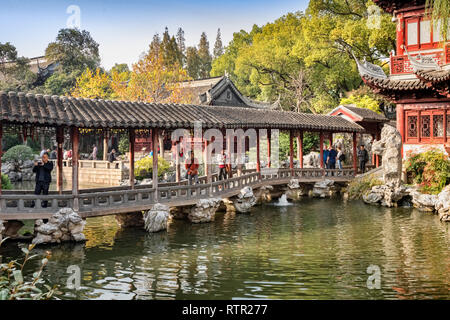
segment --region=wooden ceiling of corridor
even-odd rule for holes
[[[87,128],[165,128],[169,129],[184,128],[192,128],[197,121],[202,121],[204,128],[247,128],[294,129],[316,131],[351,132],[360,132],[365,131],[362,127],[343,118],[337,116],[319,115],[273,110],[250,108],[211,106],[165,104],[89,99],[9,92],[8,93],[0,91],[0,109],[2,122],[18,124],[30,124],[42,126],[73,126]]]

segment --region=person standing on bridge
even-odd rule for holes
[[[199,182],[198,177],[198,172],[199,164],[197,158],[194,157],[194,153],[192,151],[190,154],[190,158],[187,159],[185,163],[185,167],[187,171],[187,175],[189,180],[189,184],[192,185],[192,180],[194,180],[196,185]]]
[[[337,153],[333,146],[334,145],[330,145],[329,151],[328,153],[327,164],[327,168],[330,169],[335,169],[336,167],[336,163]]]
[[[97,156],[98,150],[97,146],[94,144],[93,146],[93,150],[91,154],[90,158],[92,158],[92,160],[97,160]]]
[[[36,183],[35,188],[35,195],[40,195],[41,193],[44,195],[48,195],[49,188],[51,181],[51,172],[53,169],[53,163],[49,159],[48,153],[44,153],[41,161],[35,161],[33,171],[36,174],[35,179]],[[42,201],[42,207],[45,208],[47,207],[47,201]]]
[[[368,153],[363,144],[360,145],[360,150],[358,150],[357,157],[359,162],[359,166],[361,173],[365,173],[366,168],[366,164],[369,158],[368,155]]]
[[[226,157],[225,150],[222,150],[217,156],[217,163],[219,167],[219,180],[223,180],[227,179],[226,162]]]

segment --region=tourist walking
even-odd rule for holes
[[[53,163],[49,159],[48,153],[44,153],[40,161],[36,160],[34,164],[33,171],[35,174],[35,195],[40,195],[41,193],[44,195],[48,195],[49,188],[51,181],[51,172],[53,169]],[[42,201],[42,207],[47,208],[47,201]],[[34,202],[33,205],[34,207]]]
[[[217,155],[217,162],[219,166],[219,180],[223,180],[227,179],[226,162],[226,155],[224,150],[223,149],[221,153]]]
[[[194,153],[192,151],[190,154],[190,158],[186,159],[185,167],[187,171],[187,175],[189,182],[190,185],[193,185],[192,181],[194,180],[196,185],[199,182],[198,177],[198,171],[199,165],[198,160],[194,157]]]
[[[334,148],[333,145],[330,145],[330,148],[328,153],[327,162],[327,168],[330,169],[334,169],[336,168],[336,164],[337,152]]]
[[[97,146],[94,143],[93,148],[93,150],[89,158],[91,158],[93,160],[97,160],[97,156],[98,150]]]
[[[114,149],[112,149],[108,156],[108,161],[112,163],[112,162],[116,161],[116,150]]]
[[[368,160],[368,153],[363,144],[361,144],[357,154],[357,156],[359,163],[359,168],[361,172],[361,173],[365,173],[366,168],[366,164]]]
[[[52,160],[56,160],[57,158],[57,147],[55,146],[50,154],[50,159]]]
[[[337,161],[338,169],[342,170],[343,168],[343,164],[345,161],[345,155],[342,150],[341,147],[338,147],[337,150],[338,151],[337,156]]]

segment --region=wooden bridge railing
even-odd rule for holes
[[[261,172],[253,172],[224,180],[214,180],[208,184],[204,178],[200,180],[205,182],[190,186],[185,183],[171,184],[160,184],[156,190],[150,185],[139,185],[132,189],[127,186],[82,190],[77,198],[80,212],[90,212],[115,209],[124,207],[139,210],[145,210],[140,208],[150,208],[155,202],[166,203],[173,203],[177,205],[204,198],[219,197],[224,194],[238,193],[244,186],[268,185],[272,183],[287,182],[293,178],[303,181],[318,181],[325,178],[347,181],[354,177],[354,169],[335,170],[311,168],[313,169],[268,169]],[[0,214],[27,213],[53,213],[62,208],[74,208],[75,196],[67,192],[60,195],[53,193],[47,196],[33,194],[22,192],[5,191],[0,197]],[[42,209],[42,205],[47,206]]]

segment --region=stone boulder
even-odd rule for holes
[[[33,244],[54,243],[60,243],[66,241],[72,241],[79,242],[87,240],[83,232],[86,222],[75,212],[69,208],[62,208],[50,218],[46,224],[40,219],[35,221],[35,236],[32,242]]]
[[[303,158],[304,164],[304,168],[319,168],[320,164],[320,153],[316,152],[310,152],[310,153],[304,156]]]
[[[375,186],[369,191],[362,197],[364,202],[369,204],[373,204],[373,205],[377,204],[388,207],[397,207],[399,202],[411,193],[409,191],[405,186],[398,186],[378,185],[380,186]]]
[[[116,213],[115,218],[118,224],[123,228],[139,228],[144,227],[145,224],[142,212],[132,212],[130,213],[123,213],[117,214]]]
[[[372,151],[374,154],[381,155],[383,160],[382,162],[383,176],[385,184],[389,186],[398,186],[401,184],[402,168],[402,154],[401,156],[402,140],[401,135],[397,129],[389,125],[384,125],[381,132],[381,139],[378,141],[374,141],[372,147]]]
[[[447,185],[441,192],[437,197],[435,205],[435,209],[438,213],[441,221],[450,222],[450,185]]]
[[[148,232],[152,232],[152,233],[161,231],[166,230],[169,222],[169,207],[162,204],[158,203],[153,206],[151,210],[150,210],[144,214],[145,228]]]
[[[410,193],[412,197],[412,203],[414,207],[421,211],[429,212],[433,212],[435,211],[435,207],[437,200],[438,197],[436,195],[424,194],[423,194],[419,192],[415,191]]]
[[[198,200],[196,204],[192,206],[188,215],[188,219],[193,223],[201,223],[210,222],[215,220],[215,214],[220,205],[222,200],[219,198],[210,198],[208,199],[202,199]]]
[[[24,226],[24,222],[17,220],[8,220],[3,223],[4,230],[2,231],[4,237],[7,237],[12,239],[16,239],[20,237],[18,233],[20,229]]]
[[[308,188],[308,186],[304,184],[300,184],[298,179],[291,179],[289,183],[287,185],[286,195],[287,199],[296,201],[301,199],[303,196],[307,196],[309,194],[310,188]]]
[[[274,187],[269,185],[265,186],[263,186],[255,191],[255,195],[257,204],[270,203],[272,200],[272,192],[274,189]]]
[[[249,212],[252,207],[256,204],[256,198],[251,187],[247,186],[240,190],[240,193],[233,199],[233,203],[235,208],[237,212],[241,213],[245,213]]]
[[[3,238],[2,236],[4,229],[4,223],[1,219],[0,221],[0,242],[1,242]]]
[[[365,203],[375,205],[379,205],[383,199],[384,197],[384,188],[381,188],[384,186],[374,186],[368,193],[364,194],[362,198]]]
[[[315,183],[312,190],[312,196],[322,198],[329,197],[333,196],[336,192],[336,188],[333,180],[325,179]]]

